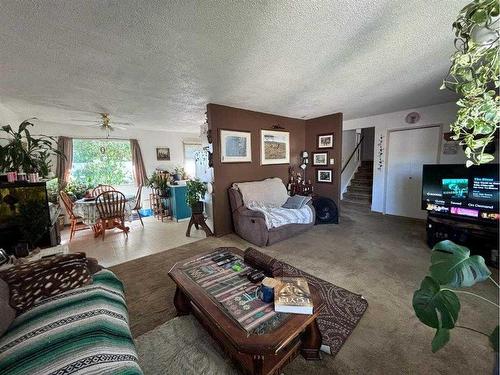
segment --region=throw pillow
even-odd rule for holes
[[[76,253],[74,254],[67,254],[39,260],[39,261],[28,263],[13,267],[0,274],[0,277],[9,285],[10,293],[10,304],[19,314],[29,309],[36,303],[42,300],[59,294],[91,283],[92,279],[87,264],[87,260],[84,253]]]
[[[7,283],[0,278],[0,337],[5,333],[14,319],[16,315],[16,311],[10,306],[9,301],[10,296],[9,287]]]
[[[313,198],[306,196],[295,195],[290,197],[289,197],[285,203],[282,207],[284,208],[291,209],[299,209],[306,205]]]

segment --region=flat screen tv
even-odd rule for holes
[[[488,220],[499,220],[499,164],[486,164],[467,168],[461,164],[440,164],[438,165],[423,165],[422,209],[449,215]]]

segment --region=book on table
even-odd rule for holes
[[[283,277],[279,278],[280,284],[275,287],[275,296],[274,307],[276,312],[303,314],[313,314],[313,305],[311,295],[306,278],[294,277]]]

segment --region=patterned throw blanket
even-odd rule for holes
[[[247,203],[247,208],[263,213],[266,223],[267,229],[275,228],[289,224],[308,224],[313,222],[313,213],[310,207],[306,205],[299,209],[291,209],[266,205],[261,202],[252,201]]]
[[[142,374],[128,323],[128,316],[122,284],[111,271],[103,270],[94,275],[92,284],[66,292],[39,302],[34,307],[17,317],[0,341],[0,373],[7,375],[35,374],[39,375],[50,374],[64,375],[69,374]]]

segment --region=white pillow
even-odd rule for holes
[[[232,184],[241,192],[244,203],[246,207],[248,203],[253,201],[262,203],[267,206],[272,206],[281,207],[287,200],[289,198],[286,187],[280,178],[269,178],[262,181],[245,182]]]

